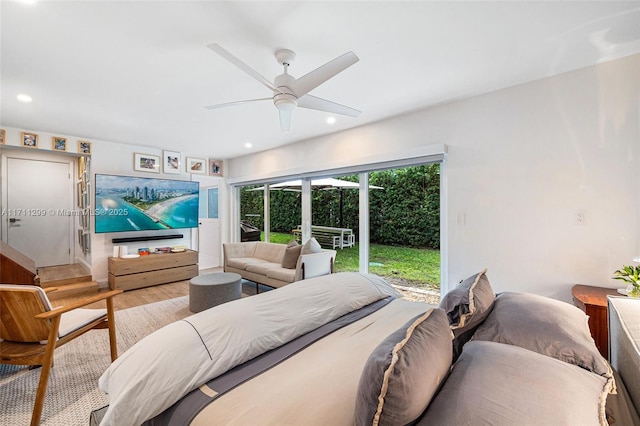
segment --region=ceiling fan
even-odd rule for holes
[[[284,68],[283,74],[278,75],[272,83],[244,62],[216,43],[206,46],[260,82],[273,92],[273,96],[264,98],[246,100],[207,106],[209,110],[257,101],[272,100],[279,112],[281,131],[290,131],[291,123],[291,113],[295,107],[300,107],[355,117],[359,116],[361,111],[330,101],[310,95],[309,92],[360,60],[353,52],[346,53],[297,79],[288,74],[288,68],[295,58],[295,53],[287,49],[280,49],[275,52],[276,59]]]

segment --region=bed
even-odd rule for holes
[[[340,273],[300,281],[279,289],[221,305],[166,326],[143,339],[117,359],[100,378],[99,387],[109,394],[110,401],[102,425],[338,425],[375,426],[417,424],[444,426],[466,424],[520,426],[546,424],[593,426],[640,424],[636,411],[621,398],[608,405],[617,390],[611,367],[598,351],[589,332],[586,314],[571,304],[536,295],[506,292],[495,295],[484,270],[470,277],[446,294],[439,307],[399,299],[396,291],[381,278],[370,274]]]
[[[372,350],[388,335],[412,318],[429,310],[431,305],[397,299],[399,294],[381,278],[374,275],[353,273],[342,273],[300,281],[280,289],[221,305],[169,325],[138,342],[109,367],[99,380],[100,388],[109,394],[110,403],[101,425],[176,424],[210,425],[215,424],[252,424],[260,417],[260,424],[353,424],[355,394],[362,368]],[[346,315],[377,303],[383,306],[307,345],[303,349],[218,397],[191,419],[167,416],[156,417],[191,392],[207,396],[217,392],[204,384],[228,371]]]

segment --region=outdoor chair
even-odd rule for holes
[[[114,315],[112,298],[123,291],[119,290],[110,291],[86,298],[62,307],[52,308],[45,291],[40,287],[28,285],[10,285],[0,284],[0,363],[18,365],[42,366],[31,421],[32,426],[39,424],[44,402],[48,380],[53,361],[54,350],[66,343],[92,329],[109,328],[110,351],[112,363],[117,357],[117,352]],[[106,309],[80,309],[78,308],[102,300],[106,300]]]

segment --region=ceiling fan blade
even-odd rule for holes
[[[280,123],[281,129],[283,132],[288,131],[290,131],[291,125],[291,110],[279,110]]]
[[[304,96],[298,99],[297,104],[298,107],[317,110],[354,117],[358,117],[361,113],[361,111],[340,104],[307,94]]]
[[[329,62],[299,78],[286,86],[294,92],[298,99],[323,83],[360,60],[353,52],[348,52]]]
[[[281,90],[276,87],[268,80],[244,62],[216,43],[213,43],[206,46],[248,74],[252,77],[257,80],[268,88],[273,91],[282,92]]]
[[[247,100],[237,101],[219,104],[207,106],[203,107],[209,110],[232,106],[248,103],[253,102],[269,100],[273,100],[274,99],[270,97],[268,98],[263,98]]]

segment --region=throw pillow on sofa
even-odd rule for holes
[[[298,259],[301,253],[303,246],[299,245],[295,240],[291,240],[288,244],[284,255],[281,263],[283,268],[290,269],[296,269]]]
[[[408,424],[417,419],[427,406],[447,375],[451,365],[452,337],[444,311],[440,309],[432,309],[414,318],[389,336],[377,346],[367,360],[361,375],[356,397],[355,422],[356,426],[369,425],[401,425]]]
[[[319,243],[314,237],[311,237],[304,245],[303,243],[301,254],[307,254],[318,253],[322,251],[321,245]]]
[[[463,346],[472,336],[476,328],[490,314],[495,299],[495,295],[486,274],[487,268],[480,272],[469,277],[461,282],[458,286],[447,293],[441,301],[440,306],[447,314],[452,331],[454,335],[453,352],[454,360],[459,356]]]
[[[492,341],[521,347],[578,366],[605,377],[612,377],[612,372],[608,364],[600,354],[592,338],[587,324],[588,318],[585,313],[578,308],[568,303],[533,294],[505,292],[497,296],[491,313],[477,329],[472,338],[475,341]]]

